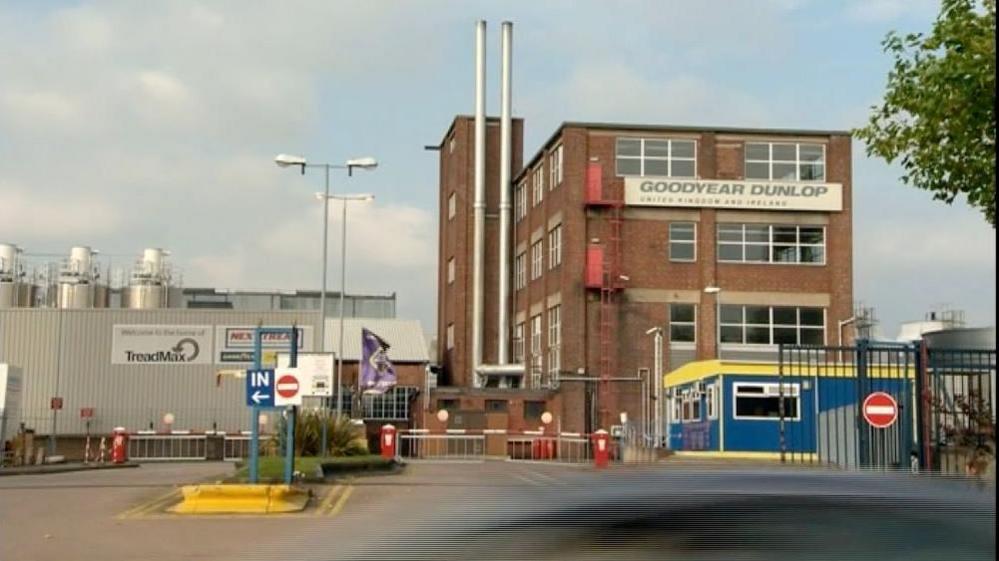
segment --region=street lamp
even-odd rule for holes
[[[349,159],[343,164],[333,164],[327,163],[309,164],[304,156],[280,154],[275,157],[275,164],[282,168],[299,166],[303,175],[307,167],[315,167],[324,169],[323,224],[322,260],[322,275],[320,295],[320,350],[324,350],[325,344],[325,326],[326,308],[325,304],[327,289],[328,249],[328,222],[330,190],[330,182],[329,178],[331,169],[346,169],[350,177],[354,169],[373,170],[379,165],[374,157],[364,157]],[[342,414],[341,400],[338,396],[337,417]],[[343,295],[341,291],[341,317],[342,313]],[[339,397],[340,390],[339,385],[337,389]]]
[[[342,379],[343,357],[344,326],[346,262],[346,223],[348,202],[372,202],[375,197],[371,194],[356,194],[332,195],[321,193],[316,193],[316,197],[324,202],[324,209],[328,206],[329,200],[337,200],[342,202],[341,263],[341,279],[339,295],[340,300],[339,311],[339,325],[336,378],[337,396],[337,416],[339,417],[342,411]],[[360,369],[358,375],[358,386],[360,386]],[[369,158],[364,160],[374,160]]]
[[[719,286],[708,286],[704,288],[704,293],[715,295],[716,314],[715,318],[716,330],[716,359],[721,361],[721,340],[720,331],[721,327],[720,308],[720,294],[722,290]]]

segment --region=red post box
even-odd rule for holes
[[[396,458],[396,448],[397,444],[396,433],[396,428],[390,424],[386,424],[381,428],[380,435],[380,447],[381,457],[390,460]]]
[[[121,427],[117,427],[113,429],[112,435],[111,456],[112,463],[119,464],[127,462],[128,458],[127,446],[128,442],[128,434],[125,428]]]
[[[608,466],[610,453],[610,439],[607,431],[601,429],[594,432],[592,436],[593,451],[593,455],[596,468],[605,468]]]

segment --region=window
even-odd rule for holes
[[[454,219],[456,212],[456,196],[453,192],[449,195],[448,202],[448,219]]]
[[[485,399],[485,413],[506,413],[508,410],[508,404],[507,400],[501,400]]]
[[[515,189],[514,203],[515,205],[515,221],[518,222],[526,217],[527,209],[527,189],[526,180],[517,185]]]
[[[561,264],[561,252],[562,226],[559,224],[551,229],[548,234],[549,259],[548,266],[549,270],[553,269]]]
[[[536,388],[539,381],[542,368],[542,320],[541,313],[531,317],[531,343],[530,347],[531,355],[531,368],[533,384]]]
[[[446,348],[449,350],[454,348],[454,327],[453,323],[448,323],[446,330]]]
[[[513,359],[515,363],[523,363],[525,351],[525,340],[524,323],[520,322],[514,326],[513,339]]]
[[[825,310],[822,308],[721,305],[720,310],[720,339],[722,343],[761,345],[795,344],[814,345],[823,345],[825,340]]]
[[[788,420],[800,420],[800,385],[796,383],[792,384],[783,383],[783,388],[778,383],[734,383],[733,388],[734,418],[749,420],[779,420],[781,416],[780,402],[781,398],[781,388],[783,390],[784,410],[784,418]]]
[[[683,399],[681,395],[676,395],[672,400],[672,407],[671,422],[682,422],[682,405]]]
[[[693,178],[696,174],[696,142],[692,140],[633,138],[618,138],[616,142],[616,172],[618,176],[660,176]]]
[[[691,388],[684,391],[682,395],[682,422],[699,422],[701,419],[701,398],[700,393]]]
[[[561,341],[560,324],[560,305],[552,306],[548,311],[548,372],[552,380],[557,378],[560,367],[560,345]]]
[[[532,263],[531,268],[531,281],[540,278],[543,272],[543,243],[540,239],[531,245],[531,251]]]
[[[453,153],[455,148],[456,144],[455,138],[453,136],[449,139],[448,144],[448,149],[449,153]]]
[[[457,411],[459,408],[459,399],[437,399],[437,410],[443,410],[441,409],[451,412]]]
[[[526,252],[521,252],[515,256],[515,289],[519,290],[526,287]]]
[[[786,226],[776,225],[719,223],[717,233],[718,262],[745,263],[821,264],[825,264],[825,228],[820,226]]]
[[[706,401],[707,417],[710,421],[718,418],[718,384],[713,382],[706,387]]]
[[[545,410],[545,401],[523,401],[524,420],[539,420]]]
[[[824,171],[825,146],[820,144],[790,143],[763,143],[745,143],[745,178],[773,181],[823,181],[825,177]]]
[[[696,258],[696,223],[692,222],[672,222],[669,226],[669,259],[672,261],[678,261],[693,262]]]
[[[447,283],[452,284],[455,279],[455,259],[452,257],[448,259],[447,266]]]
[[[542,202],[544,194],[544,172],[543,168],[540,164],[534,171],[532,177],[532,206],[536,206]]]
[[[563,148],[561,144],[550,153],[549,158],[550,182],[549,190],[553,190],[562,183],[563,175],[562,165],[563,159]]]
[[[676,303],[671,303],[669,309],[670,317],[669,334],[671,343],[692,343],[696,341],[696,308],[694,304]]]

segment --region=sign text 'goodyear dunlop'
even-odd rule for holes
[[[779,210],[842,211],[842,184],[828,183],[764,181],[708,180],[642,177],[626,177],[624,186],[625,192],[625,204],[636,206],[732,208],[742,209]]]

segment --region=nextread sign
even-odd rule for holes
[[[863,403],[862,409],[863,417],[872,427],[882,429],[890,427],[897,421],[898,415],[898,406],[896,401],[890,394],[883,392],[873,392],[866,397]]]
[[[225,326],[221,325],[216,327],[216,362],[220,364],[253,364],[255,326]],[[269,356],[274,356],[270,351],[288,352],[290,345],[290,325],[280,326],[268,325],[264,329],[285,329],[285,332],[265,332],[261,339],[262,357],[266,363]],[[312,350],[313,333],[312,326],[298,326],[298,351],[305,352]]]
[[[625,177],[624,182],[625,204],[635,206],[670,207],[695,207],[778,210],[842,211],[842,185],[837,183],[763,181],[682,179],[663,177]]]
[[[212,327],[205,325],[113,325],[111,363],[124,365],[145,364],[179,365],[212,364]]]
[[[276,371],[276,381],[275,386],[276,394],[274,400],[275,406],[292,406],[301,405],[303,394],[297,370],[288,368]]]

